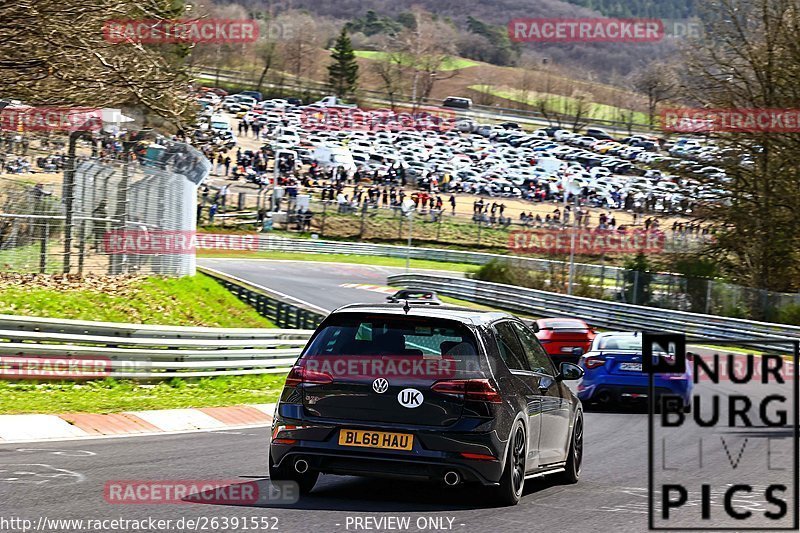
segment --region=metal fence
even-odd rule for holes
[[[102,377],[125,379],[155,380],[178,377],[185,378],[276,373],[286,372],[294,363],[312,331],[276,329],[236,329],[158,326],[80,321],[0,315],[0,375],[7,379],[38,379],[79,380]],[[92,361],[92,375],[70,370]]]
[[[320,308],[313,308],[304,302],[297,301],[269,289],[210,268],[198,268],[201,272],[215,279],[241,300],[251,306],[262,316],[267,318],[280,328],[312,329],[317,327],[328,314]]]
[[[295,207],[299,201],[283,200],[279,205],[284,212],[259,214],[257,206],[268,206],[264,193],[238,192],[236,197],[226,199],[226,213],[215,215],[211,224],[207,212],[199,219],[199,224],[208,227],[263,229],[263,221],[267,219],[268,227],[296,233],[314,233],[323,238],[386,242],[407,240],[409,233],[413,243],[469,247],[487,250],[509,250],[515,232],[530,230],[535,231],[549,231],[555,234],[570,228],[559,223],[524,223],[520,216],[524,212],[537,212],[542,217],[560,205],[551,202],[526,204],[522,209],[518,206],[506,208],[502,216],[497,213],[474,216],[461,212],[453,213],[446,203],[445,209],[419,208],[414,214],[413,228],[407,217],[402,215],[399,207],[373,204],[354,207],[327,200],[303,199],[304,215]],[[714,236],[707,233],[666,230],[664,234],[664,253],[685,253],[698,250]],[[600,212],[620,213],[619,211],[593,207],[596,222]],[[636,225],[623,224],[627,230],[644,230],[643,222]],[[505,199],[484,197],[483,201],[503,203]]]
[[[432,289],[442,294],[468,301],[535,316],[580,318],[592,325],[601,328],[682,333],[698,338],[738,339],[745,338],[753,340],[753,346],[769,349],[768,339],[795,340],[800,338],[800,327],[714,316],[661,309],[657,311],[647,307],[604,301],[475,280],[434,275],[413,273],[389,276],[388,283],[395,286]],[[758,344],[757,340],[763,340],[764,344]]]
[[[44,175],[26,173],[0,176],[0,264],[4,270],[22,272],[97,274],[150,273],[166,275],[189,275],[194,273],[195,261],[191,241],[196,222],[196,184],[207,175],[210,165],[191,147],[178,143],[137,157],[131,152],[118,153],[113,157],[89,157],[87,143],[77,146],[82,155],[76,156],[74,173],[68,161],[62,177],[52,169]]]

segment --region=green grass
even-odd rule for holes
[[[324,262],[362,264],[380,266],[405,267],[406,261],[402,258],[337,254],[317,254],[297,252],[281,252],[215,251],[205,250],[197,252],[198,257],[230,258],[263,259]],[[476,265],[442,262],[427,260],[410,259],[410,268],[439,270],[459,272],[471,272],[477,269]]]
[[[41,246],[39,243],[11,248],[0,251],[0,268],[11,271],[24,272],[40,272]],[[59,251],[63,251],[63,245],[59,248],[60,244],[57,239],[48,242],[45,252],[46,258],[46,262],[45,269],[46,273],[60,273],[63,267],[60,256],[56,255]]]
[[[227,327],[275,327],[272,323],[258,314],[254,309],[242,302],[213,279],[204,275],[198,275],[193,277],[173,278],[150,277],[135,281],[131,285],[111,290],[60,290],[38,287],[16,287],[0,290],[0,313],[21,315],[83,320],[190,326]]]
[[[527,96],[520,91],[508,88],[480,85],[470,85],[469,89],[497,97],[535,107],[540,99],[546,98],[549,111],[560,114],[573,115],[577,104],[577,99],[566,96],[554,94],[529,92]],[[621,120],[622,113],[629,114],[631,110],[593,102],[589,102],[585,118],[597,120]],[[645,113],[633,112],[633,124],[646,124],[648,119]]]
[[[448,71],[464,69],[477,66],[481,63],[475,61],[458,57],[447,57],[438,68],[439,71]],[[357,50],[355,53],[356,57],[372,60],[381,61],[385,62],[390,60],[390,54],[380,51]],[[412,60],[403,58],[400,62],[404,65],[410,64]]]
[[[0,381],[0,414],[89,412],[96,413],[107,413],[136,410],[226,406],[253,403],[270,403],[277,400],[286,376],[282,374],[248,376],[232,376],[200,379],[193,382],[176,379],[155,385],[143,385],[128,381],[118,381],[110,379],[82,384],[67,383],[53,384],[39,384],[28,382],[14,384]]]

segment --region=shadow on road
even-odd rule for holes
[[[283,503],[279,497],[273,499],[274,491],[270,490],[269,478],[244,483],[257,485],[262,496],[257,503],[221,501],[210,501],[201,494],[190,497],[196,503],[242,506],[254,508],[273,508],[307,510],[328,510],[358,512],[436,512],[497,507],[492,503],[489,490],[477,485],[466,485],[456,488],[449,488],[433,483],[397,480],[327,475],[321,475],[313,492],[301,497],[294,503]],[[528,498],[544,490],[558,486],[557,480],[551,478],[527,480],[522,503]]]

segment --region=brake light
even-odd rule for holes
[[[584,360],[584,363],[587,369],[591,369],[599,367],[604,365],[606,361],[604,358],[596,357],[589,357]]]
[[[497,459],[494,456],[487,454],[461,452],[460,454],[463,458],[475,460],[487,460],[492,461]]]
[[[311,370],[305,367],[295,365],[291,370],[286,379],[285,384],[288,387],[296,387],[301,384],[325,384],[332,383],[333,379],[332,375],[326,372],[322,372]]]
[[[499,393],[488,379],[472,379],[470,380],[449,380],[436,382],[431,388],[435,391],[445,394],[464,395],[464,400],[477,401],[481,401],[493,403],[502,403],[502,399]]]

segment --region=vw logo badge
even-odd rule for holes
[[[373,381],[372,387],[375,392],[380,394],[385,393],[388,389],[388,381],[384,378],[378,378]]]

